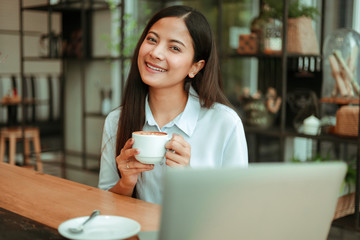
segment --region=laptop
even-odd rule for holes
[[[250,164],[248,168],[182,169],[169,169],[164,177],[164,194],[160,230],[156,232],[141,232],[139,236],[140,240],[210,240],[214,239],[279,240],[323,240],[327,238],[335,211],[340,190],[347,168],[345,162],[328,162],[324,163],[264,163]]]

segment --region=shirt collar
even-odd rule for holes
[[[198,95],[191,85],[190,86],[187,103],[183,112],[171,122],[165,125],[164,127],[170,127],[174,125],[174,124],[181,130],[190,137],[193,133],[195,129],[200,112],[201,107]],[[145,102],[145,121],[148,125],[153,126],[158,126],[152,114],[149,104],[147,95]]]
[[[153,126],[158,126],[152,114],[149,104],[148,99],[148,94],[145,101],[145,121],[148,125]]]

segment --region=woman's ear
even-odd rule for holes
[[[193,64],[188,75],[190,78],[194,78],[199,71],[203,68],[205,64],[205,60],[201,60]]]

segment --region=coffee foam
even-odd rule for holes
[[[138,132],[134,132],[134,134],[145,135],[152,135],[163,136],[168,134],[166,133],[154,131],[136,131]]]

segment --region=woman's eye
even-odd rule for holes
[[[152,37],[147,37],[146,40],[152,42],[157,42],[155,41],[157,40]]]
[[[176,46],[172,46],[171,49],[173,49],[175,51],[180,52],[182,50]]]

